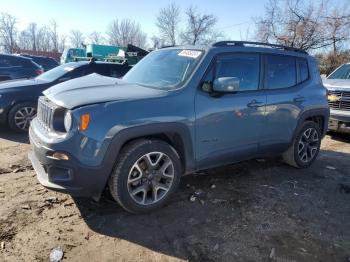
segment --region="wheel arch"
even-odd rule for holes
[[[195,169],[195,160],[191,132],[184,124],[178,123],[157,123],[126,128],[116,133],[112,138],[108,147],[106,156],[104,160],[108,163],[115,162],[121,150],[124,146],[132,141],[139,139],[156,139],[164,141],[168,143],[176,150],[180,157],[183,171],[183,173],[192,173]]]
[[[327,131],[328,127],[328,122],[330,113],[328,108],[325,108],[321,109],[311,109],[304,112],[300,115],[292,138],[291,143],[293,142],[295,138],[298,134],[302,126],[305,121],[311,121],[317,123],[319,126],[321,131],[322,137],[324,137]]]

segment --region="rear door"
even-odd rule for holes
[[[284,151],[291,141],[297,122],[300,113],[303,109],[305,101],[302,91],[309,77],[308,66],[306,59],[292,56],[268,54],[264,56],[264,87],[267,99],[266,106],[266,116],[260,147],[263,152],[270,151]]]
[[[231,54],[224,54],[217,56],[211,67],[203,80],[201,85],[202,89],[198,90],[195,99],[196,123],[196,157],[199,168],[203,168],[230,163],[252,157],[256,155],[261,134],[265,110],[266,97],[263,90],[261,90],[260,75],[260,66],[261,56],[256,53],[233,53]],[[240,88],[238,92],[234,93],[221,94],[215,95],[206,88],[215,79],[220,77],[235,77],[239,79]]]

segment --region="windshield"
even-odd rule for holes
[[[173,89],[179,87],[189,76],[198,62],[202,54],[202,51],[194,50],[189,50],[169,49],[167,50],[154,51],[149,54],[131,69],[123,78],[125,81],[159,89]]]
[[[329,79],[350,79],[350,64],[345,64],[343,65],[332,73],[328,78]]]
[[[66,74],[66,73],[71,71],[75,69],[77,66],[78,65],[73,65],[69,63],[68,64],[64,64],[60,66],[54,68],[36,77],[36,79],[41,80],[47,81],[49,82],[54,81]]]

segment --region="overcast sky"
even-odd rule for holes
[[[157,35],[157,29],[155,25],[155,18],[160,8],[166,6],[172,0],[135,0],[131,1],[125,0],[121,1],[117,0],[75,0],[73,1],[65,0],[0,0],[0,12],[6,12],[11,14],[18,18],[18,26],[20,30],[25,29],[29,22],[35,22],[40,26],[49,23],[50,19],[55,19],[59,26],[59,32],[69,34],[70,29],[79,29],[85,34],[95,31],[106,32],[107,25],[115,18],[129,18],[139,22],[142,28],[147,34],[149,38],[153,35]],[[183,11],[191,4],[198,7],[199,10],[206,13],[211,13],[217,16],[218,20],[217,28],[224,33],[227,38],[239,40],[241,36],[245,37],[248,31],[253,32],[254,24],[252,18],[263,14],[265,4],[269,1],[265,0],[192,0],[190,1],[184,0],[175,1]],[[343,5],[350,2],[350,0],[329,0],[330,5]]]

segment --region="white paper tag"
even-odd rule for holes
[[[200,56],[202,52],[201,51],[193,50],[183,50],[177,55],[181,56],[193,58],[196,58]]]

